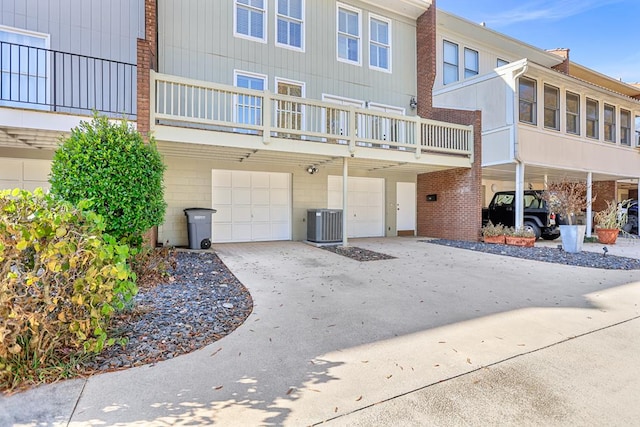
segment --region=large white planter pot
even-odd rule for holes
[[[560,225],[560,230],[563,249],[566,252],[573,253],[577,253],[582,251],[583,243],[586,229],[586,225]]]

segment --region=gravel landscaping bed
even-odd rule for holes
[[[388,255],[369,250],[351,246],[346,247],[333,245],[334,246],[321,246],[322,249],[359,261],[372,261],[379,260],[394,259],[395,257]]]
[[[132,311],[123,313],[114,319],[115,336],[129,338],[126,346],[112,346],[86,364],[87,370],[106,371],[138,366],[172,358],[199,349],[227,335],[244,322],[252,310],[253,304],[250,294],[213,252],[177,252],[176,257],[176,269],[169,271],[171,275],[167,283],[140,290],[135,299],[136,305]]]
[[[423,240],[422,242],[447,246],[477,251],[499,255],[508,256],[537,261],[603,269],[624,270],[631,270],[640,269],[640,260],[632,258],[622,257],[593,252],[583,251],[579,253],[569,253],[559,249],[544,247],[536,247],[530,248],[499,244],[489,244],[477,242],[458,241],[442,239],[435,240]]]

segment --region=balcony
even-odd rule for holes
[[[200,143],[205,139],[208,145],[325,155],[339,157],[354,157],[410,163],[438,165],[445,167],[469,167],[473,161],[473,127],[423,119],[416,116],[405,116],[304,98],[294,97],[200,81],[162,74],[152,73],[152,122],[157,140]],[[203,131],[233,134],[239,137],[210,138],[198,133]]]
[[[136,119],[136,65],[93,57],[10,43],[0,42],[0,107],[10,107],[85,115],[91,115],[94,110],[104,114],[132,119]]]

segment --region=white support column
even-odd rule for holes
[[[516,164],[516,171],[515,194],[515,227],[519,228],[523,227],[524,209],[524,179],[525,167],[524,163],[520,162]]]
[[[592,172],[587,172],[587,181],[586,196],[587,200],[586,213],[586,237],[592,237],[592,197],[593,199],[592,192]]]
[[[348,232],[347,228],[348,210],[348,157],[344,157],[343,160],[343,208],[342,227],[343,235],[342,246],[348,246],[348,237],[347,239]]]
[[[543,181],[543,188],[545,191],[548,190],[548,175],[546,174],[544,174]]]

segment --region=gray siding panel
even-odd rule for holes
[[[47,34],[50,36],[50,49],[131,63],[136,63],[136,38],[144,33],[144,0],[1,0],[0,25]]]
[[[402,107],[411,113],[408,107],[409,98],[416,94],[416,56],[415,23],[399,16],[394,16],[385,11],[367,9],[363,3],[348,0],[343,2],[361,9],[362,39],[361,49],[362,65],[356,66],[338,61],[336,51],[336,0],[305,0],[305,53],[275,46],[275,0],[267,0],[266,44],[233,36],[233,0],[205,1],[158,0],[159,48],[159,68],[161,72],[185,77],[228,84],[233,84],[233,69],[268,75],[268,89],[274,91],[275,77],[304,82],[306,86],[306,97],[320,99],[323,93]],[[392,73],[370,70],[368,64],[369,12],[392,20]]]

